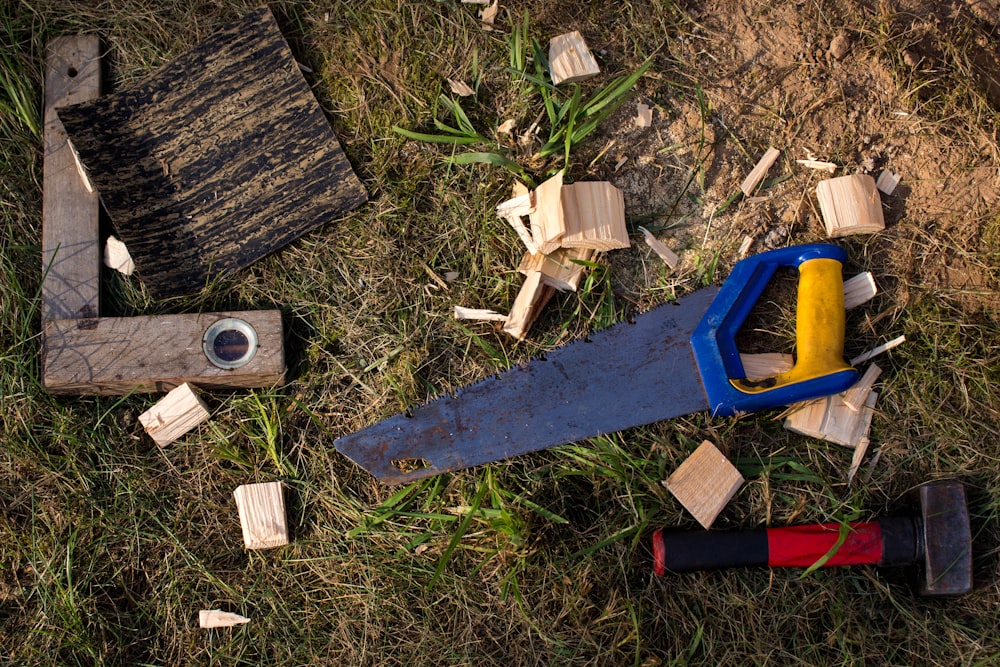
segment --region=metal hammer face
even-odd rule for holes
[[[918,492],[921,510],[924,561],[923,565],[924,577],[920,591],[921,595],[947,596],[964,594],[972,588],[971,528],[964,488],[960,482],[931,482],[918,487]]]

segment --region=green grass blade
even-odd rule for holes
[[[437,143],[457,145],[464,145],[480,143],[484,140],[480,137],[473,137],[453,135],[439,135],[422,133],[404,129],[397,126],[393,126],[393,131],[409,139],[431,143]]]
[[[503,167],[513,172],[520,178],[530,187],[535,187],[534,181],[519,164],[497,153],[479,152],[469,152],[460,154],[447,158],[446,161],[453,164],[466,164],[483,163]]]
[[[428,583],[427,589],[432,588],[435,584],[444,570],[469,527],[473,519],[477,516],[479,508],[490,486],[485,480],[481,480],[478,490],[470,505],[468,513],[464,516],[461,523],[452,537],[447,548],[440,558],[435,572]]]

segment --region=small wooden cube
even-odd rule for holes
[[[589,248],[600,251],[631,247],[626,223],[623,193],[608,181],[585,181],[562,187],[562,208],[564,220],[564,231],[560,242],[562,247],[573,248]]]
[[[288,535],[283,490],[281,482],[271,482],[242,485],[235,490],[234,495],[237,504],[245,545],[249,549],[271,548],[288,544]]]
[[[206,405],[187,382],[172,390],[152,407],[137,418],[150,436],[158,445],[165,445],[174,441],[208,419],[210,414]]]
[[[712,442],[705,440],[677,469],[663,484],[705,529],[709,528],[723,508],[735,494],[745,480],[740,473],[718,449]]]
[[[600,73],[600,69],[579,30],[553,37],[550,41],[549,50],[549,60],[550,74],[554,84],[583,81]]]
[[[855,174],[821,181],[817,186],[817,196],[828,236],[834,238],[857,234],[868,234],[882,231],[885,227],[881,201],[873,178],[865,174]]]

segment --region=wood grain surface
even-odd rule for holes
[[[155,299],[193,292],[213,276],[245,266],[367,201],[367,196],[292,55],[270,11],[263,7],[223,30],[133,86],[94,101],[60,109],[58,113],[116,229],[135,260],[136,272]]]
[[[56,107],[96,99],[100,91],[100,44],[95,35],[56,37],[48,44],[46,61],[44,115],[44,155],[42,253],[42,319],[92,317],[98,314],[100,262],[99,233],[99,206],[97,194],[87,189],[61,121],[56,114]]]
[[[241,312],[150,316],[123,318],[98,318],[50,321],[45,323],[43,354],[43,384],[53,394],[103,394],[120,395],[133,392],[165,392],[187,382],[199,387],[260,387],[282,383],[285,369],[282,319],[279,311],[239,311]],[[226,370],[212,365],[203,353],[202,336],[211,324],[224,317],[236,317],[248,322],[257,332],[259,347],[253,359],[243,367]]]

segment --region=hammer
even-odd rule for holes
[[[920,595],[946,596],[966,593],[972,588],[971,530],[964,488],[959,482],[928,482],[917,488],[921,516],[882,518],[872,522],[850,523],[844,533],[842,524],[830,523],[739,531],[688,532],[655,530],[652,541],[655,573],[685,572],[746,566],[810,567],[833,550],[823,567],[866,564],[884,566],[922,564],[924,577],[920,587]]]

